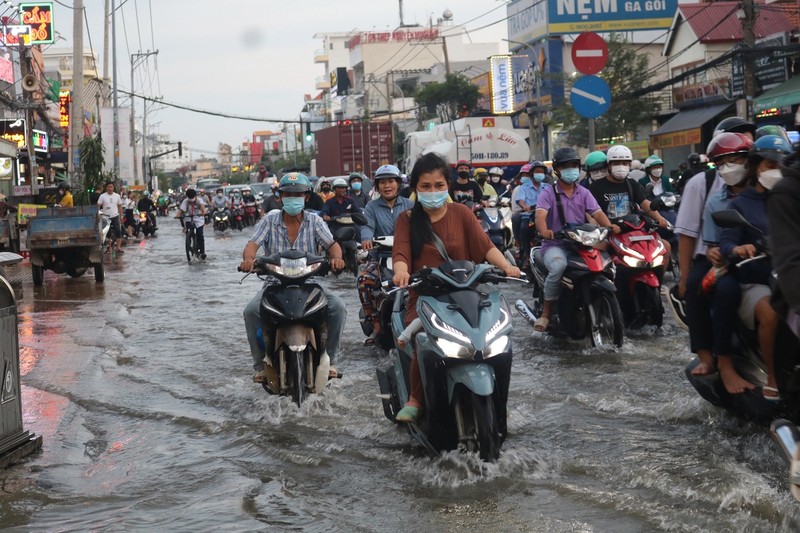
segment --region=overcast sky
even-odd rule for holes
[[[288,2],[271,0],[117,0],[117,46],[119,87],[127,90],[130,85],[130,54],[158,49],[158,78],[154,74],[154,68],[137,67],[136,91],[182,105],[232,114],[282,119],[296,118],[302,107],[304,93],[316,94],[315,78],[324,74],[324,65],[313,63],[313,51],[322,47],[322,41],[313,39],[314,33],[358,30],[383,31],[399,26],[398,0],[297,0]],[[147,120],[158,124],[158,132],[187,143],[194,149],[215,151],[220,141],[237,146],[255,130],[275,129],[277,124],[220,118],[166,107]],[[471,34],[474,42],[495,42],[506,36],[505,2],[498,0],[403,0],[405,24],[427,24],[429,17],[438,18],[447,7],[454,13],[453,22],[474,29],[497,23]],[[84,33],[84,49],[92,47],[102,69],[104,0],[83,0],[89,24]],[[62,49],[72,47],[73,10],[56,3],[54,17],[55,29],[64,39],[54,45]],[[136,115],[142,115],[139,102]],[[60,0],[65,4],[72,4],[72,0]]]

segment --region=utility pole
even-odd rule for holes
[[[112,66],[113,88],[112,92],[113,120],[113,134],[114,162],[113,171],[115,180],[120,180],[120,152],[119,150],[120,142],[118,102],[118,86],[117,65],[116,42],[116,15],[115,0],[111,0],[112,45]]]
[[[135,99],[134,95],[135,89],[135,79],[134,77],[136,65],[150,56],[158,54],[158,49],[152,52],[148,50],[147,52],[140,52],[131,54],[131,115],[130,119],[131,125],[131,144],[133,152],[133,156],[134,166],[133,171],[134,181],[138,182],[139,173],[138,172],[138,162],[135,133]],[[145,182],[146,170],[143,166],[142,170],[143,176]],[[144,137],[145,133],[143,130],[142,134]]]
[[[72,105],[69,146],[69,159],[68,166],[70,183],[75,184],[80,173],[80,155],[79,144],[83,137],[84,107],[83,101],[84,79],[83,34],[83,0],[75,0],[73,6],[73,47],[72,70]]]
[[[755,26],[757,10],[753,0],[743,0],[742,5],[743,14],[742,19],[743,40],[746,48],[744,58],[744,91],[746,103],[746,111],[745,118],[749,121],[753,122],[753,106],[756,89],[755,42]]]
[[[110,0],[104,0],[104,37],[103,60],[103,79],[107,84],[109,80],[109,63],[108,59],[109,53],[109,41],[110,9]]]
[[[446,42],[446,38],[443,34],[442,36],[443,54],[444,56],[446,76],[449,76],[451,72],[450,69],[449,57],[448,54]]]

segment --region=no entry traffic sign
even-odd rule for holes
[[[610,88],[607,83],[603,79],[596,76],[583,76],[573,84],[570,95],[570,99],[574,109],[578,114],[586,118],[593,119],[603,115],[609,108],[611,101],[611,93]]]
[[[582,74],[591,75],[598,73],[606,66],[608,58],[608,50],[606,42],[597,34],[593,32],[585,32],[580,34],[573,44],[571,53],[572,61],[576,69]]]

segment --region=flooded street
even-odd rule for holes
[[[114,265],[108,258],[105,284],[96,284],[90,274],[75,280],[46,271],[44,287],[33,289],[28,267],[9,268],[9,278],[20,282],[20,339],[25,429],[44,437],[43,451],[0,475],[0,527],[8,531],[139,530],[206,531],[272,530],[337,531],[795,531],[800,530],[800,506],[789,496],[786,467],[764,429],[733,419],[701,399],[682,376],[689,359],[687,335],[667,316],[665,328],[629,336],[620,352],[600,352],[537,335],[521,318],[515,316],[514,359],[509,406],[509,434],[496,465],[481,464],[475,457],[453,453],[432,460],[383,414],[374,371],[388,356],[363,345],[354,277],[329,277],[324,280],[344,297],[349,312],[339,367],[345,376],[299,409],[287,398],[271,397],[251,381],[251,367],[241,309],[261,285],[254,275],[239,286],[236,268],[249,232],[219,237],[207,228],[207,262],[187,265],[180,230],[176,221],[160,218],[159,237],[130,244]],[[505,287],[511,303],[528,288]]]

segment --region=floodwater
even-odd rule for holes
[[[44,437],[43,451],[0,474],[0,528],[11,531],[285,531],[797,531],[800,527],[800,506],[789,496],[786,468],[763,428],[740,422],[701,400],[682,375],[689,358],[686,334],[668,318],[663,329],[630,335],[621,351],[598,351],[540,336],[515,316],[514,359],[509,407],[509,432],[499,463],[488,465],[467,454],[450,453],[432,459],[383,416],[374,367],[388,363],[385,354],[363,347],[354,277],[325,279],[344,297],[350,311],[339,368],[345,376],[299,409],[287,398],[271,397],[253,383],[241,311],[260,284],[253,276],[240,285],[236,268],[248,234],[207,235],[207,262],[187,265],[178,223],[162,219],[158,238],[128,245],[125,254],[108,267],[106,283],[96,285],[90,273],[77,280],[47,272],[44,288],[33,289],[27,267],[9,268],[9,277],[18,283],[25,429]]]

